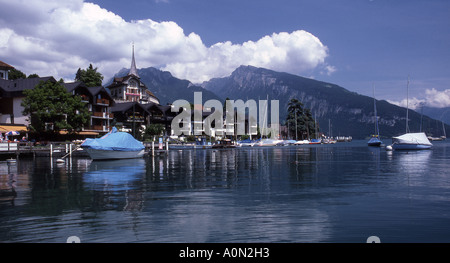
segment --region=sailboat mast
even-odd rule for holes
[[[446,138],[446,132],[445,127],[443,121],[441,121],[442,123],[443,128],[444,138]]]
[[[409,128],[408,124],[409,118],[409,76],[408,74],[407,87],[407,104],[406,121],[406,133],[409,133]]]
[[[318,139],[317,129],[316,114],[315,112],[314,118],[315,132],[315,139]]]
[[[267,123],[265,123],[269,120],[267,120],[268,110],[268,93],[267,95],[266,106],[264,110],[265,114],[264,112],[264,119],[261,131],[261,135],[260,138],[262,141],[263,135],[264,134],[266,134],[267,137],[266,131],[267,127]],[[264,133],[263,131],[264,129]]]
[[[296,140],[298,140],[297,133],[297,113],[296,109],[294,110],[295,116],[295,136]]]
[[[375,134],[379,136],[379,132],[378,121],[377,113],[376,102],[375,97],[374,84],[373,86],[373,91],[374,107],[375,123]]]

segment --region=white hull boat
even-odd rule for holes
[[[132,135],[124,132],[118,132],[115,127],[108,133],[101,138],[93,139],[86,139],[81,145],[82,148],[87,151],[90,156],[93,160],[103,160],[120,159],[124,159],[139,158],[143,156],[145,148],[143,144],[139,141],[135,139]]]
[[[296,145],[303,145],[310,144],[310,141],[308,140],[301,140],[294,143]]]
[[[394,150],[419,150],[430,149],[432,146],[431,142],[430,142],[425,134],[426,133],[407,133],[405,134],[397,137],[393,137],[393,142],[392,146]]]
[[[139,158],[143,157],[144,153],[145,153],[144,150],[136,151],[124,151],[104,150],[100,150],[87,148],[86,150],[91,158],[94,160],[105,160],[124,159],[128,159]]]
[[[255,146],[262,146],[260,147],[269,146],[275,146],[279,143],[283,141],[282,140],[272,139],[264,139],[254,145]]]
[[[432,148],[432,144],[429,140],[424,132],[414,133],[410,133],[409,128],[408,122],[409,118],[408,96],[407,96],[406,119],[406,133],[400,136],[391,138],[393,142],[392,147],[395,150],[424,150]],[[409,75],[408,80],[407,90],[409,90]]]

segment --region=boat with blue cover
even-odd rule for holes
[[[89,138],[84,141],[80,146],[86,151],[87,151],[91,158],[95,160],[120,159],[140,158],[144,155],[145,147],[142,142],[135,139],[131,134],[124,132],[119,132],[115,126],[111,131],[102,137],[94,139]]]

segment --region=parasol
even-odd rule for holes
[[[16,131],[9,131],[4,134],[8,136],[13,136],[20,135],[20,133]]]

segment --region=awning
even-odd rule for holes
[[[99,134],[98,132],[86,131],[82,131],[74,133],[77,135],[92,136],[98,136]],[[65,135],[69,133],[68,132],[64,130],[59,132],[61,135]]]
[[[24,125],[0,125],[0,132],[2,133],[12,131],[23,132],[27,132],[27,127]]]

